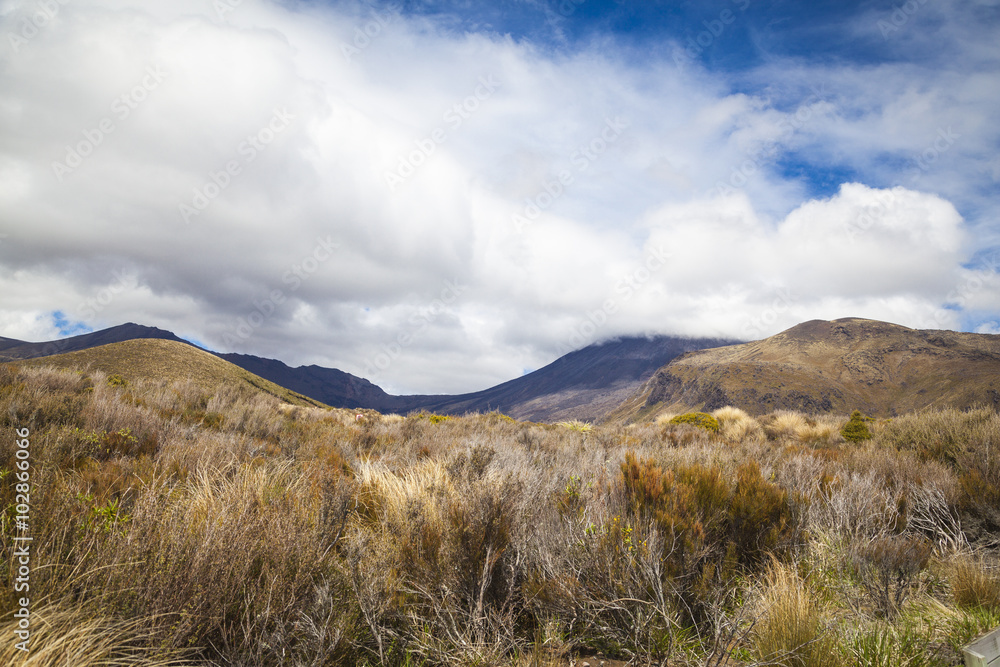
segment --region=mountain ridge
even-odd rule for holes
[[[380,412],[406,413],[421,410],[449,414],[498,410],[516,418],[537,421],[579,420],[600,421],[631,394],[661,366],[680,354],[708,347],[734,344],[739,341],[711,338],[687,338],[668,336],[617,337],[590,345],[562,356],[536,371],[479,391],[455,395],[392,395],[368,380],[340,370],[313,365],[292,367],[278,360],[237,353],[206,352],[280,386],[333,407],[374,409]],[[202,349],[166,330],[128,323],[96,332],[44,343],[29,343],[12,339],[0,339],[0,361],[34,358],[84,350],[111,343],[145,338],[169,340]]]
[[[938,330],[920,330],[863,318],[844,318],[832,321],[810,320],[765,339],[733,346],[689,353],[658,369],[647,382],[612,414],[615,418],[634,420],[668,412],[715,409],[730,404],[754,414],[786,409],[810,412],[848,412],[856,408],[875,416],[888,416],[933,406],[966,408],[978,405],[1000,406],[1000,336]]]

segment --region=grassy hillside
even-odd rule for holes
[[[932,330],[922,331],[882,322],[854,318],[841,320],[808,322],[761,341],[690,353],[659,369],[649,381],[612,415],[620,419],[646,419],[665,413],[736,406],[758,415],[783,408],[811,412],[848,412],[856,408],[877,416],[889,416],[927,408],[1000,406],[1000,336]]]
[[[156,339],[135,339],[68,353],[16,362],[24,366],[84,369],[100,371],[108,375],[118,374],[127,380],[154,378],[167,382],[190,381],[207,391],[224,384],[256,389],[293,405],[326,407],[320,402],[284,388],[204,351],[182,342]]]
[[[846,442],[839,432],[848,415],[815,417],[786,411],[753,417],[731,407],[715,411],[710,429],[666,422],[636,425],[530,424],[495,413],[453,419],[432,415],[394,416],[286,406],[244,383],[208,390],[189,380],[134,379],[124,386],[103,374],[0,364],[0,615],[0,633],[13,638],[17,563],[13,548],[19,439],[29,443],[33,657],[27,662],[10,641],[0,644],[0,663],[180,665],[541,665],[598,664],[855,666],[872,665],[950,666],[962,664],[957,647],[1000,622],[1000,415],[991,410],[946,410],[866,422],[871,439]]]

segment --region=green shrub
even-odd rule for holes
[[[868,419],[858,410],[854,410],[848,421],[841,430],[841,436],[846,440],[852,442],[859,442],[870,439],[872,436],[867,424]]]
[[[670,536],[671,548],[664,560],[664,575],[671,578],[693,623],[705,621],[712,592],[739,574],[740,569],[753,570],[759,567],[767,555],[781,550],[789,544],[794,534],[794,523],[786,492],[763,478],[756,463],[751,461],[738,467],[735,478],[724,476],[719,467],[707,467],[697,464],[665,470],[652,460],[639,461],[630,451],[621,465],[620,482],[625,495],[626,505],[635,519],[642,521],[652,520],[662,534]]]
[[[719,432],[719,423],[717,419],[710,414],[702,412],[697,412],[693,413],[688,413],[676,416],[670,419],[669,423],[676,424],[688,424],[711,431],[715,433]]]

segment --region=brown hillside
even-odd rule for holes
[[[295,405],[325,407],[322,403],[287,389],[249,372],[216,356],[183,342],[157,339],[136,339],[104,345],[88,349],[16,362],[17,365],[53,366],[58,368],[87,369],[99,370],[107,374],[119,374],[129,381],[144,378],[172,381],[189,379],[210,392],[221,384],[238,384],[247,385]]]
[[[1000,336],[935,330],[918,330],[879,321],[851,318],[832,321],[811,320],[761,341],[689,353],[660,368],[645,385],[616,411],[612,417],[634,420],[652,417],[659,413],[714,409],[732,404],[756,415],[783,408],[811,412],[848,412],[856,408],[872,415],[889,416],[933,406],[965,408],[975,405],[1000,406]]]

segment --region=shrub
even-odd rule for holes
[[[895,618],[909,594],[911,587],[922,570],[926,567],[933,550],[933,544],[925,538],[912,536],[884,536],[854,548],[852,555],[852,561],[857,577],[868,594],[881,617],[890,620]]]
[[[666,470],[651,460],[640,461],[629,451],[621,466],[620,483],[630,512],[636,520],[650,520],[672,543],[664,564],[664,574],[672,579],[693,622],[704,622],[712,591],[737,574],[740,567],[753,569],[761,563],[765,555],[787,546],[795,530],[786,492],[762,478],[755,461],[739,466],[734,480],[726,478],[719,468],[699,465],[682,465]]]
[[[717,433],[720,427],[717,419],[710,414],[702,412],[696,412],[694,413],[687,413],[671,418],[668,423],[677,424],[688,424]]]
[[[593,427],[592,424],[578,420],[568,421],[558,422],[556,425],[575,431],[586,432],[591,431]]]
[[[867,424],[867,418],[863,416],[859,409],[852,412],[848,421],[840,431],[842,437],[851,442],[858,442],[871,439],[872,435]]]

